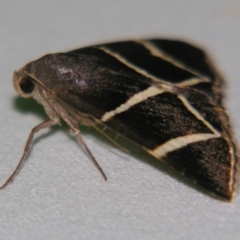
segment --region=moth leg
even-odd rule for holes
[[[7,186],[14,178],[15,176],[21,168],[27,156],[31,149],[32,145],[33,138],[36,133],[42,129],[47,128],[53,125],[57,122],[58,122],[58,118],[55,118],[48,120],[34,127],[31,131],[27,140],[24,150],[23,154],[18,164],[13,172],[5,182],[1,187],[0,185],[0,190]]]
[[[70,128],[72,132],[76,135],[76,137],[80,144],[87,153],[95,166],[99,171],[103,177],[106,182],[107,178],[103,170],[91,152],[85,143],[81,135],[81,133],[80,131],[71,120],[71,119],[63,110],[63,108],[61,112],[58,108],[58,106],[57,104],[53,104],[53,109],[54,107],[56,111],[59,112],[62,118],[65,122]]]
[[[119,136],[119,134],[116,135],[115,139],[114,139],[109,136],[104,132],[107,128],[108,127],[104,127],[104,129],[101,129],[96,126],[92,126],[93,128],[99,132],[111,142],[116,146],[122,150],[123,151],[129,154],[130,152],[130,151],[122,146],[116,141]]]
[[[99,171],[103,177],[106,182],[107,178],[103,170],[91,152],[85,143],[81,135],[81,134],[80,130],[76,127],[75,126],[74,124],[68,116],[62,112],[61,111],[61,116],[62,118],[65,122],[70,128],[72,132],[76,135],[76,137],[80,144],[87,153],[95,166]],[[57,105],[52,105],[55,107],[57,107]]]
[[[98,169],[106,182],[107,178],[103,170],[91,152],[85,143],[81,135],[81,134],[80,130],[72,125],[71,123],[67,122],[66,122],[69,126],[71,130],[76,136],[76,137],[80,144],[90,157],[90,158],[97,169]]]
[[[106,182],[107,178],[104,172],[99,164],[87,146],[81,136],[81,133],[77,126],[76,126],[78,121],[75,120],[57,101],[50,97],[49,97],[47,93],[43,90],[41,94],[43,98],[47,101],[57,114],[58,116],[62,118],[63,121],[69,126],[71,130],[76,136],[80,144],[87,153],[95,166],[99,171],[103,177]]]
[[[65,113],[64,115],[63,109],[60,113],[62,118],[65,122],[70,128],[72,132],[76,135],[78,141],[82,147],[86,152],[88,154],[94,165],[102,175],[105,181],[107,181],[107,177],[103,170],[97,161],[84,141],[81,135],[81,134],[80,130],[76,127],[74,121],[73,123],[73,119],[70,119]],[[54,105],[55,108],[57,108],[57,105]]]

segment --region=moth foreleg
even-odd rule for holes
[[[31,131],[27,140],[24,150],[23,154],[18,164],[13,172],[5,182],[1,187],[0,185],[0,190],[7,186],[10,183],[21,168],[25,160],[31,149],[34,135],[39,131],[42,129],[48,128],[49,127],[55,124],[60,119],[56,118],[55,118],[48,120],[34,127]]]

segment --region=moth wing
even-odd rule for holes
[[[235,172],[234,164],[236,156],[231,151],[232,143],[222,136],[230,136],[227,119],[219,100],[220,95],[216,89],[219,80],[203,51],[183,42],[164,40],[145,40],[143,41],[131,41],[106,44],[73,51],[69,54],[95,57],[97,62],[96,69],[89,80],[87,89],[74,88],[68,93],[68,97],[74,96],[74,107],[81,112],[85,112],[115,131],[139,145],[152,155],[161,160],[193,179],[206,189],[227,200],[232,197]],[[169,91],[162,89],[153,82],[154,77],[172,84]],[[201,79],[197,84],[180,86],[182,82],[192,83],[192,79]],[[83,110],[82,100],[88,107]],[[206,77],[210,81],[205,81]]]

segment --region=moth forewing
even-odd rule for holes
[[[204,188],[222,200],[231,200],[233,196],[235,183],[237,156],[227,116],[222,105],[222,80],[209,62],[209,59],[202,50],[184,42],[164,39],[151,39],[109,43],[79,49],[64,53],[50,54],[28,64],[14,75],[14,85],[17,92],[24,97],[33,97],[43,105],[50,119],[32,130],[19,166],[21,165],[30,148],[34,133],[57,122],[60,118],[67,123],[104,177],[106,177],[82,139],[78,127],[79,123],[84,122],[94,126],[94,119],[117,133],[129,139],[140,146],[156,158],[163,161],[190,178]],[[12,179],[17,170],[9,177]]]

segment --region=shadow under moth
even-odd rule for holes
[[[22,165],[31,147],[34,134],[40,130],[51,126],[62,120],[67,124],[91,159],[106,180],[105,174],[84,142],[80,134],[79,125],[83,124],[95,127],[99,124],[134,142],[155,158],[164,162],[191,179],[210,193],[220,199],[230,201],[233,197],[236,180],[237,158],[235,145],[232,138],[228,117],[222,104],[222,90],[224,82],[213,66],[208,56],[200,49],[185,42],[163,39],[151,39],[147,40],[137,40],[109,43],[82,48],[64,53],[48,54],[37,60],[29,63],[14,73],[13,80],[14,87],[21,96],[27,98],[32,97],[44,106],[49,119],[33,128],[29,136],[22,156],[17,167],[1,188],[3,188],[11,181]]]

